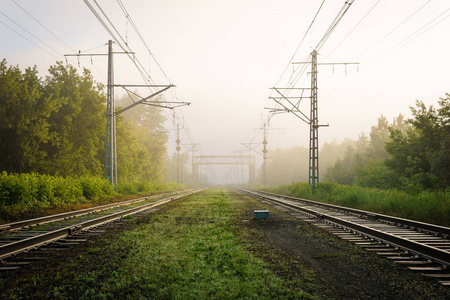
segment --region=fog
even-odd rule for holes
[[[176,124],[180,124],[182,129],[180,136],[183,153],[191,148],[193,143],[198,143],[196,155],[240,155],[246,148],[241,143],[253,143],[257,171],[263,161],[261,156],[263,136],[261,128],[271,115],[268,109],[276,105],[269,99],[271,86],[287,84],[295,66],[288,63],[305,61],[345,1],[326,1],[300,48],[296,51],[322,1],[274,0],[182,0],[122,1],[151,51],[152,58],[116,2],[99,0],[98,3],[157,84],[176,84],[164,96],[167,101],[188,101],[191,106],[164,111],[167,118],[166,127],[169,131],[168,158],[175,154]],[[449,90],[450,75],[449,42],[450,32],[448,2],[444,0],[428,2],[422,0],[384,1],[373,0],[369,1],[355,1],[320,51],[318,62],[359,62],[359,66],[319,66],[318,84],[319,122],[330,126],[319,129],[319,144],[343,142],[347,138],[356,140],[361,132],[367,133],[382,114],[390,121],[400,113],[409,116],[409,107],[418,99],[432,106]],[[51,64],[65,60],[64,55],[81,51],[85,53],[106,53],[106,42],[112,38],[83,1],[29,1],[16,0],[18,4],[48,29],[46,30],[12,1],[3,1],[0,30],[3,39],[0,50],[7,63],[25,68],[36,64],[43,77]],[[298,150],[293,159],[305,156],[304,149],[309,144],[309,126],[290,113],[272,115],[268,128],[278,128],[283,130],[267,132],[269,163],[275,163],[281,149],[288,151]],[[248,180],[248,168],[217,166],[201,172],[213,183],[237,183]],[[144,84],[143,79],[126,56],[118,54],[114,56],[115,70],[115,82],[119,84]],[[79,58],[67,57],[68,63],[89,69],[97,81],[106,84],[107,65],[105,56]],[[296,172],[282,180],[287,183],[292,179],[304,180],[307,172],[301,163]],[[310,77],[305,73],[296,86],[310,87]],[[309,116],[309,104],[304,100],[300,107]],[[332,154],[320,158],[325,162],[335,159]],[[119,98],[125,92],[117,87],[116,93]],[[141,95],[149,94],[149,90],[139,89]],[[122,50],[115,44],[115,51]]]

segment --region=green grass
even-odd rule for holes
[[[412,194],[395,189],[387,190],[357,186],[349,186],[326,182],[321,182],[314,191],[304,182],[300,182],[289,185],[283,185],[272,187],[263,187],[260,189],[275,193],[314,200],[337,205],[355,208],[419,221],[444,226],[450,226],[450,191],[424,191],[420,193]]]
[[[147,194],[168,191],[177,190],[178,186],[173,183],[160,184],[143,182],[137,183],[122,183],[118,187],[116,192],[108,180],[98,177],[69,177],[65,178],[57,176],[42,175],[37,173],[25,174],[9,174],[3,171],[0,175],[0,222],[12,221],[34,217],[47,214],[52,210],[60,212],[67,208],[71,207],[75,209],[83,205],[95,205],[109,202],[114,198],[118,198],[125,195],[130,195]]]
[[[121,264],[98,289],[105,292],[110,291],[113,295],[130,299],[135,299],[140,297],[184,299],[195,299],[218,298],[224,299],[243,298],[270,298],[294,296],[290,290],[285,288],[282,280],[273,275],[265,266],[264,262],[255,258],[241,247],[233,230],[233,206],[227,195],[222,192],[210,191],[178,203],[177,209],[153,219],[150,222],[129,233],[124,234],[116,246],[122,249],[131,247],[126,257]]]
[[[286,286],[284,279],[279,277],[272,272],[265,261],[255,257],[250,251],[246,250],[245,241],[240,240],[236,225],[236,218],[240,212],[233,201],[222,191],[215,190],[193,195],[186,199],[174,202],[165,207],[146,222],[138,225],[132,230],[124,232],[118,239],[106,243],[102,247],[96,246],[81,254],[76,260],[57,271],[47,275],[52,278],[38,277],[34,283],[24,283],[19,287],[8,291],[8,296],[23,295],[30,286],[36,296],[48,292],[52,298],[63,299],[70,297],[80,299],[312,299],[316,299],[302,290]]]

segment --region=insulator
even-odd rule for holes
[[[178,146],[176,148],[177,151],[181,150],[181,148],[182,147]]]
[[[265,139],[262,143],[263,145],[267,145],[268,143]]]
[[[178,144],[180,144],[181,140],[180,142],[180,139],[177,139],[176,142]]]

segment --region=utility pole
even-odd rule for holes
[[[313,189],[319,184],[319,156],[318,133],[319,127],[330,126],[328,125],[319,125],[318,116],[318,73],[317,69],[318,65],[340,65],[359,64],[354,62],[348,63],[317,63],[317,51],[313,50],[311,54],[311,62],[304,62],[292,63],[295,64],[306,64],[311,63],[311,88],[273,88],[281,97],[269,97],[283,107],[282,109],[272,109],[272,113],[282,113],[287,112],[293,114],[310,126],[309,155],[309,184]],[[306,98],[310,98],[310,113],[309,117],[300,110],[300,101]],[[294,90],[301,91],[300,96],[286,96],[281,90]],[[304,90],[310,90],[310,97],[304,96]],[[298,102],[293,102],[293,99],[298,99]],[[284,99],[288,104],[283,103]]]
[[[176,142],[177,146],[176,148],[177,152],[177,184],[179,189],[180,187],[181,182],[180,177],[181,166],[180,157],[180,153],[179,153],[181,149],[180,145],[179,130],[179,122],[177,125],[177,138]]]
[[[267,139],[267,135],[268,135],[267,131],[271,130],[275,130],[279,131],[283,129],[277,128],[275,128],[269,129],[269,119],[268,121],[264,123],[262,128],[255,128],[255,130],[263,130],[263,139],[262,143],[263,147],[262,153],[259,152],[254,149],[256,148],[251,146],[254,145],[262,145],[259,143],[248,143],[250,144],[240,143],[244,146],[250,151],[253,151],[263,156],[263,163],[262,167],[263,175],[263,185],[266,185],[267,181],[267,159],[269,158],[267,155],[268,152],[267,147],[268,142]]]
[[[318,141],[318,115],[317,74],[317,51],[313,50],[311,54],[312,59],[311,64],[311,88],[310,121],[310,134],[309,157],[309,185],[314,189],[316,185],[319,181],[319,164]]]
[[[263,149],[262,154],[263,152],[263,185],[266,185],[267,181],[267,142],[268,144],[267,139],[266,129],[267,123],[264,123],[263,128]]]
[[[108,59],[107,97],[106,126],[106,144],[105,148],[106,152],[105,178],[109,180],[112,186],[117,187],[117,159],[116,136],[116,122],[115,117],[127,110],[139,104],[144,104],[159,107],[173,109],[176,107],[172,106],[162,105],[166,103],[177,104],[177,107],[191,104],[188,102],[173,102],[153,101],[149,101],[150,99],[174,86],[173,84],[167,85],[120,85],[114,84],[114,77],[113,54],[121,54],[134,55],[134,52],[113,52],[113,40],[108,40],[108,53],[106,54],[81,53],[81,51],[76,54],[67,54],[63,56],[75,56],[79,58],[81,56],[103,56],[107,55]],[[141,97],[141,99],[117,112],[115,110],[114,87],[121,87],[127,90],[126,87],[144,87],[163,88],[146,97]]]
[[[116,144],[116,135],[115,112],[114,87],[113,53],[112,44],[112,40],[108,40],[108,68],[107,91],[107,101],[106,124],[106,159],[105,174],[105,178],[110,180],[111,185],[115,187],[117,186],[117,167]]]

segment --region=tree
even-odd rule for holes
[[[117,138],[118,160],[118,177],[129,181],[133,180],[148,181],[163,181],[164,175],[164,160],[168,135],[164,127],[164,123],[166,119],[163,115],[161,109],[157,107],[142,104],[124,112],[117,120]],[[115,100],[119,105],[125,107],[129,105],[132,101],[136,101],[137,95],[130,96],[126,95]]]
[[[386,160],[386,164],[394,173],[400,184],[403,188],[412,190],[425,189],[444,189],[450,187],[450,120],[450,95],[447,93],[445,98],[440,98],[439,104],[440,108],[436,110],[432,105],[428,109],[422,101],[416,101],[416,107],[410,107],[414,118],[407,120],[411,126],[405,131],[393,128],[391,131],[391,141],[386,144],[387,151],[391,154],[391,158]]]
[[[89,70],[84,69],[83,75],[78,75],[76,69],[72,66],[59,62],[55,65],[50,67],[49,71],[50,75],[46,80],[46,90],[60,103],[60,108],[52,113],[48,119],[52,126],[51,130],[55,137],[54,141],[47,147],[48,158],[44,173],[64,176],[73,175],[103,175],[102,166],[104,159],[105,127],[105,96],[102,92],[103,86],[95,83]]]
[[[369,136],[363,133],[360,134],[358,141],[348,147],[342,159],[338,160],[333,166],[329,167],[325,176],[326,180],[343,184],[357,184],[369,187],[388,188],[395,186],[396,180],[391,180],[392,172],[384,165],[384,161],[391,155],[385,149],[386,144],[390,139],[390,129],[395,128],[401,131],[406,130],[407,126],[404,121],[404,117],[400,114],[396,119],[395,117],[391,125],[383,115],[377,120],[377,125],[372,127]]]
[[[61,105],[52,95],[46,91],[42,81],[37,75],[36,67],[27,68],[23,74],[18,67],[7,67],[7,63],[4,59],[0,64],[0,170],[10,172],[29,172],[42,170],[44,162],[48,158],[45,149],[45,145],[54,141],[55,137],[51,130],[52,126],[48,119],[48,117],[59,109]]]

